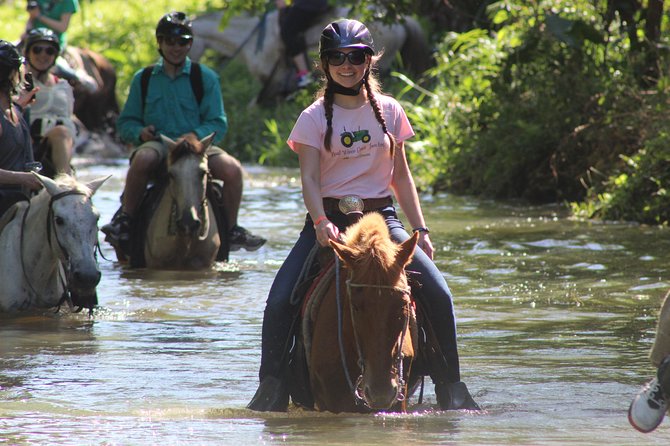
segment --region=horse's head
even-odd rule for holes
[[[344,264],[348,274],[346,283],[349,307],[361,374],[355,386],[356,396],[373,410],[385,410],[404,399],[406,380],[409,370],[403,367],[404,362],[414,357],[414,341],[410,333],[415,317],[410,290],[404,268],[411,261],[418,239],[417,234],[400,245],[395,244],[390,238],[386,224],[379,214],[369,213],[347,230],[344,244],[331,241],[331,245]]]
[[[167,168],[169,179],[168,190],[172,197],[176,211],[174,216],[177,232],[182,235],[189,236],[198,236],[203,226],[205,210],[204,205],[206,198],[206,189],[209,171],[206,152],[213,140],[214,133],[199,141],[193,134],[188,135],[175,141],[163,136],[163,141],[169,148]]]
[[[65,275],[65,279],[74,307],[93,309],[97,304],[96,287],[101,277],[96,258],[96,249],[98,245],[98,227],[99,213],[92,203],[91,198],[98,189],[110,176],[99,178],[86,184],[80,183],[70,176],[62,175],[54,180],[34,173],[44,186],[43,195],[48,196],[49,206],[47,217],[47,238],[48,248],[61,262]]]

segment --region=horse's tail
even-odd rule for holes
[[[428,40],[419,23],[412,18],[407,17],[403,23],[407,36],[403,45],[400,51],[403,62],[408,70],[416,75],[420,75],[433,65],[434,61],[431,49]]]

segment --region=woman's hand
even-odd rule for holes
[[[421,231],[418,243],[418,245],[428,256],[432,261],[434,254],[434,248],[427,232]]]
[[[28,91],[23,88],[20,90],[18,95],[16,98],[15,103],[19,105],[20,107],[24,109],[32,103],[35,99],[35,95],[40,89],[40,87],[34,87],[32,90]]]
[[[318,243],[322,246],[326,247],[330,245],[327,244],[329,240],[339,241],[340,235],[339,228],[327,219],[324,219],[319,222],[319,224],[314,226],[315,231]]]

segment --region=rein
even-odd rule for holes
[[[64,272],[59,271],[59,277],[64,291],[58,304],[59,308],[63,302],[67,302],[69,307],[73,309],[73,305],[67,284],[67,273],[69,270],[69,263],[68,265],[69,256],[67,252],[63,247],[58,238],[58,234],[52,226],[53,214],[53,203],[58,200],[67,196],[74,195],[81,195],[89,197],[87,193],[75,190],[68,190],[51,196],[48,209],[46,223],[47,242],[50,249],[53,247],[51,241],[51,232],[53,231],[58,246],[64,259],[62,262]],[[24,251],[25,227],[31,204],[30,200],[22,218],[20,233],[20,260],[24,279],[28,284],[32,293],[36,296],[40,295],[33,287],[32,283],[27,276],[23,252]]]
[[[339,257],[335,256],[335,267],[336,293],[338,328],[338,341],[344,373],[348,384],[355,397],[356,404],[362,403],[369,407],[361,388],[362,386],[364,370],[364,360],[356,327],[353,315],[353,310],[351,302],[351,288],[371,288],[380,290],[385,289],[396,291],[407,295],[411,295],[411,287],[399,287],[391,285],[382,285],[364,284],[352,282],[351,275],[346,281],[347,289],[347,293],[349,300],[349,309],[354,337],[358,358],[357,364],[360,370],[360,374],[354,384],[349,373],[346,363],[346,355],[343,343],[343,333],[342,312],[340,282],[340,264]],[[402,349],[407,331],[409,327],[410,317],[410,308],[411,302],[408,302],[406,316],[404,320],[403,329],[399,339],[395,363],[397,385],[395,401],[401,402],[405,400],[405,381],[403,377],[403,361],[404,357]]]

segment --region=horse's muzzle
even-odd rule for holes
[[[98,303],[96,288],[101,278],[101,273],[97,268],[86,271],[82,270],[74,270],[70,272],[68,280],[68,286],[72,302],[75,307],[93,309]]]
[[[202,223],[196,212],[192,210],[184,213],[181,218],[177,222],[177,229],[180,234],[190,236],[198,235],[202,225]]]

